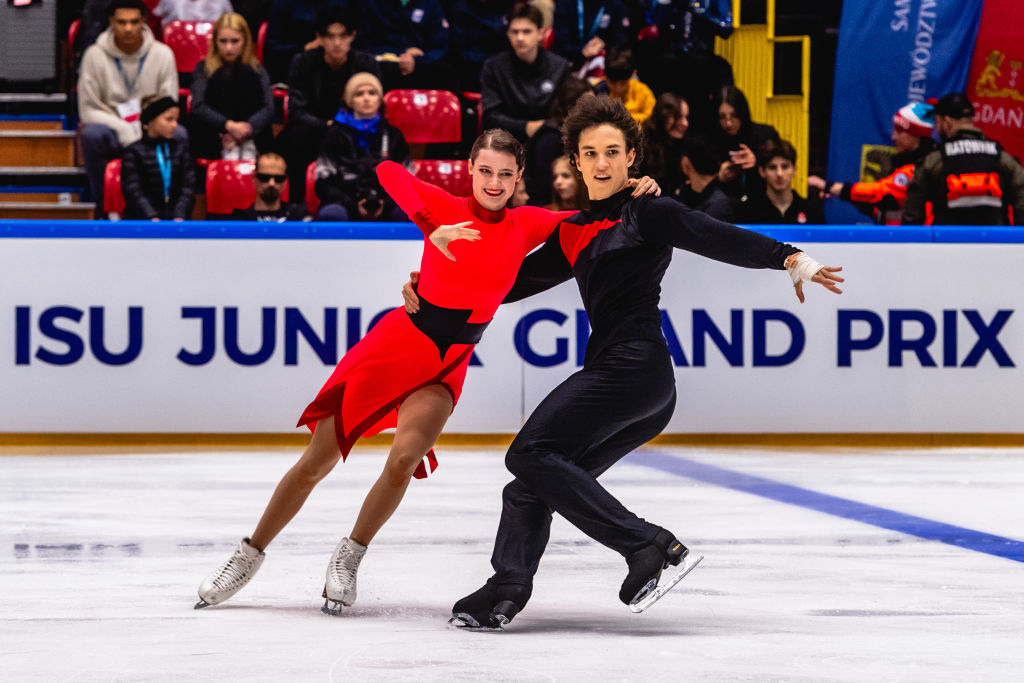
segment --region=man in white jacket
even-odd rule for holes
[[[109,26],[83,54],[78,86],[79,113],[82,123],[82,146],[86,171],[91,189],[98,206],[102,207],[104,170],[108,162],[122,155],[123,148],[140,139],[142,134],[139,118],[143,107],[149,100],[165,96],[178,98],[178,78],[175,59],[170,47],[156,41],[145,21],[147,9],[142,0],[115,0],[108,5]],[[176,136],[187,144],[187,133],[179,125]]]

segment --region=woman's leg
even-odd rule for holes
[[[262,551],[292,519],[300,509],[315,486],[334,468],[341,456],[335,432],[335,422],[332,416],[318,421],[310,443],[298,461],[283,477],[274,492],[250,540],[250,545]]]
[[[424,456],[433,446],[440,434],[453,408],[452,394],[442,385],[434,384],[419,390],[405,399],[399,410],[395,438],[383,471],[365,498],[349,538],[363,545],[368,545],[398,507],[403,497],[413,473]]]

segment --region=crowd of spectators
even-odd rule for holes
[[[794,192],[795,149],[771,126],[752,120],[746,96],[733,85],[731,66],[713,53],[714,36],[728,37],[732,29],[727,0],[596,0],[515,2],[511,0],[171,0],[86,0],[81,35],[92,43],[82,54],[78,77],[78,98],[86,169],[93,195],[102,202],[104,166],[140,140],[147,149],[170,149],[175,159],[187,152],[191,159],[255,159],[284,168],[294,204],[301,204],[312,162],[321,220],[401,220],[405,217],[377,186],[374,168],[383,158],[410,165],[410,147],[399,129],[388,123],[383,94],[393,89],[428,88],[456,92],[467,111],[479,105],[482,128],[505,128],[526,145],[527,167],[516,201],[562,208],[586,204],[570,160],[564,159],[559,126],[576,99],[594,93],[621,99],[645,133],[647,149],[637,173],[653,176],[667,194],[719,217],[740,222],[793,223],[823,222],[823,200],[833,196],[852,201],[876,219],[902,206],[903,196],[866,201],[865,187],[810,177],[807,199]],[[181,19],[214,21],[209,52],[191,73],[177,74],[172,52],[156,38],[164,24]],[[181,122],[166,143],[141,125],[149,104],[178,96],[178,85],[189,83],[190,109],[178,112]],[[916,164],[933,149],[930,124],[900,129],[907,116],[895,118],[897,161]],[[465,151],[477,132],[476,120],[463,117],[463,142],[444,149],[450,159]],[[147,187],[124,175],[160,170],[149,163],[123,164],[123,187]],[[274,88],[288,93],[287,124],[275,126]],[[134,204],[125,214],[175,218],[151,204],[143,211]],[[256,57],[256,31],[265,28],[261,60]],[[129,205],[145,192],[125,192]],[[181,173],[182,183],[202,175]]]

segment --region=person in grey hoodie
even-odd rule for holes
[[[90,188],[98,206],[102,206],[104,169],[110,160],[121,157],[124,148],[142,138],[140,118],[142,101],[158,97],[178,97],[178,80],[174,55],[170,48],[156,40],[145,22],[147,7],[141,0],[114,0],[108,6],[109,28],[101,34],[83,56],[78,87],[79,116],[82,122],[82,150]],[[187,145],[187,132],[180,126],[174,135]]]

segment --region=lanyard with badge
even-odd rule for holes
[[[164,205],[170,204],[171,166],[169,147],[167,143],[161,143],[156,146],[156,155],[159,168],[161,173],[164,195]]]
[[[593,24],[589,33],[584,35],[584,4],[583,0],[577,0],[578,26],[578,30],[581,42],[586,43],[595,35],[600,26],[605,13],[605,6],[601,6],[598,11]]]
[[[137,133],[141,133],[139,118],[141,114],[141,103],[138,97],[134,97],[134,92],[142,71],[148,53],[140,58],[135,75],[130,80],[123,67],[120,58],[113,58],[125,86],[128,100],[116,105],[116,109],[120,117],[134,127]]]
[[[142,71],[145,61],[148,56],[148,52],[139,59],[135,75],[130,79],[125,72],[119,57],[113,57],[120,75],[125,85],[126,90],[126,94],[130,97],[134,94],[135,88]]]

